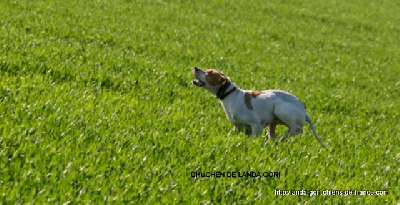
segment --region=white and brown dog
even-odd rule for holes
[[[205,88],[210,91],[218,97],[226,113],[228,119],[240,130],[245,129],[247,134],[255,135],[260,135],[265,127],[269,125],[268,136],[275,139],[275,130],[277,125],[281,124],[288,126],[288,132],[283,136],[281,140],[286,138],[303,132],[303,126],[307,121],[316,139],[325,147],[321,140],[317,135],[315,127],[306,112],[305,107],[299,98],[287,92],[278,90],[252,91],[239,89],[230,79],[221,72],[214,69],[209,69],[204,71],[194,66],[193,73],[196,79],[192,81],[194,85]]]

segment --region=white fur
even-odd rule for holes
[[[228,91],[235,87],[238,89],[223,99],[221,103],[226,113],[227,118],[239,129],[243,129],[250,128],[251,130],[251,135],[261,135],[264,128],[268,126],[270,128],[268,133],[269,137],[274,138],[275,136],[275,126],[279,124],[283,124],[287,126],[288,130],[281,140],[293,135],[300,134],[304,131],[302,128],[306,121],[309,123],[315,137],[321,144],[321,145],[325,147],[317,134],[314,126],[311,120],[306,113],[305,107],[299,98],[287,92],[279,90],[263,90],[258,96],[250,98],[253,109],[248,108],[245,103],[245,93],[251,91],[238,88],[235,83],[231,82],[231,84],[226,90]],[[203,87],[215,94],[221,86],[213,86],[208,83],[205,77],[205,72],[195,67],[194,74],[197,79],[205,83]],[[222,74],[225,77],[230,81],[230,79]]]

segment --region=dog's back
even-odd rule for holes
[[[296,96],[285,91],[279,90],[265,90],[261,92],[261,93],[257,98],[261,99],[265,99],[263,100],[258,102],[254,102],[255,106],[260,108],[260,110],[271,110],[271,112],[273,108],[276,104],[289,103],[293,105],[298,109],[305,111],[305,107],[301,100],[297,97]]]

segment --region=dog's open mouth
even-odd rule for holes
[[[197,86],[201,87],[205,86],[205,82],[202,81],[198,79],[196,79],[192,81],[193,84]]]

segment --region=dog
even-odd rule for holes
[[[268,131],[266,134],[266,139],[276,137],[275,131],[277,125],[284,125],[288,127],[288,131],[284,135],[279,142],[290,136],[294,136],[303,132],[303,126],[305,122],[309,123],[311,129],[315,137],[323,147],[327,148],[322,142],[317,133],[314,125],[306,112],[305,107],[299,98],[294,95],[284,91],[278,90],[271,90],[257,91],[243,90],[237,87],[228,77],[218,70],[212,69],[208,69],[204,71],[194,66],[193,73],[196,79],[191,82],[198,87],[205,88],[218,97],[226,113],[227,117],[234,126],[240,130],[245,130],[246,134],[256,136],[261,135],[264,128],[268,126]]]

